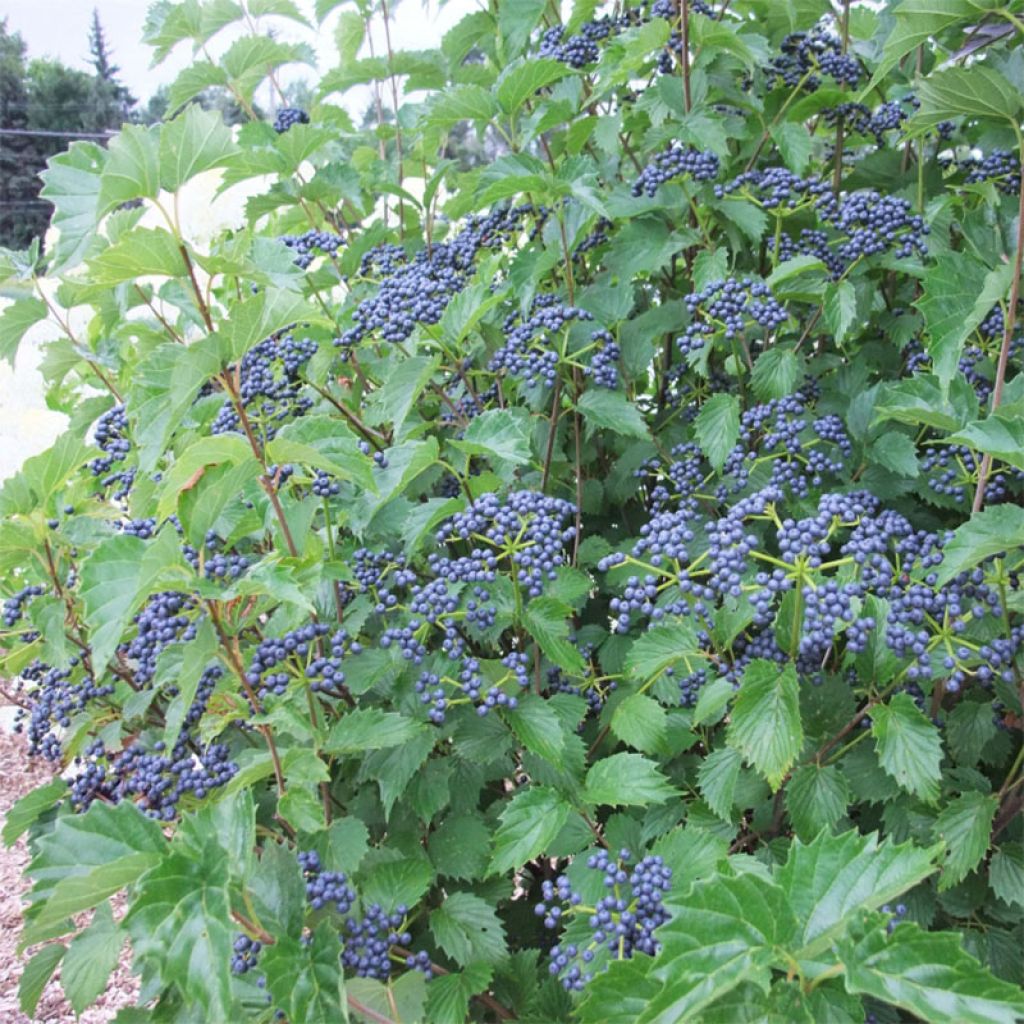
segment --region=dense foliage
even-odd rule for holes
[[[56,332],[42,364],[68,431],[0,490],[3,671],[32,749],[66,771],[10,812],[4,838],[28,832],[34,885],[23,942],[37,949],[21,983],[28,1012],[55,968],[76,1010],[95,999],[126,940],[142,982],[140,1005],[118,1021],[835,1021],[1014,1021],[1024,1016],[1021,686],[1024,658],[1024,334],[1020,327],[1022,27],[1019,2],[957,0],[830,8],[825,0],[650,3],[600,10],[581,0],[563,25],[544,0],[490,0],[453,27],[437,51],[361,55],[370,25],[387,28],[389,9],[317,0],[340,54],[308,104],[232,129],[196,104],[158,127],[128,126],[105,148],[82,142],[51,161],[45,180],[56,232],[46,253],[4,253],[6,289],[21,296],[0,315],[0,353],[12,358],[25,332],[46,321]],[[172,107],[218,85],[250,111],[256,86],[312,51],[269,34],[275,17],[304,22],[291,0],[160,0],[146,29],[158,60],[189,43],[196,57],[171,88]],[[450,137],[470,123],[498,156],[469,170],[451,158]],[[379,117],[358,131],[334,100],[370,82]],[[221,221],[209,180],[249,200]],[[108,898],[124,889],[128,912],[116,919]]]

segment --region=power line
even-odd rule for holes
[[[35,130],[0,128],[0,135],[28,137],[43,137],[83,139],[108,139],[117,134],[116,130],[106,130],[102,132],[69,132],[41,130]]]

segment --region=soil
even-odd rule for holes
[[[59,968],[44,991],[32,1019],[19,1011],[18,986],[24,965],[38,947],[32,948],[20,955],[17,950],[20,935],[22,911],[27,902],[28,883],[23,873],[30,857],[23,836],[9,849],[0,844],[0,1020],[5,1024],[29,1024],[34,1021],[52,1024],[75,1024],[76,1017],[59,984]],[[0,821],[5,820],[7,811],[21,796],[53,777],[54,767],[41,758],[29,758],[25,739],[0,727]],[[119,1009],[134,1004],[139,981],[130,974],[130,950],[126,943],[122,955],[122,961],[109,980],[106,992],[77,1019],[81,1024],[107,1024],[114,1019]]]

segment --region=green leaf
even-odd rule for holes
[[[824,324],[833,336],[837,345],[841,346],[856,318],[856,294],[852,283],[847,280],[826,286],[824,305]]]
[[[110,140],[107,149],[108,156],[100,178],[98,206],[101,214],[106,213],[122,203],[141,198],[156,199],[160,192],[159,141],[160,127],[125,124],[119,133]]]
[[[99,215],[100,176],[107,158],[106,150],[94,143],[75,142],[64,152],[47,160],[47,169],[39,175],[45,183],[39,195],[55,206],[50,224],[60,232],[52,254],[53,260],[51,272],[69,268],[81,260],[95,240],[94,233]]]
[[[70,475],[87,462],[93,452],[76,436],[69,432],[61,435],[51,448],[26,460],[19,472],[5,481],[0,489],[0,515],[27,514],[45,505],[58,489],[63,488]]]
[[[495,95],[502,109],[508,114],[514,114],[524,102],[531,98],[537,91],[557,81],[570,73],[569,66],[559,61],[547,58],[531,58],[519,64],[508,67],[503,71],[496,86]]]
[[[654,762],[639,754],[623,752],[601,759],[593,764],[587,774],[584,798],[589,804],[609,806],[645,806],[652,803],[660,803],[678,794]]]
[[[823,831],[813,842],[806,844],[798,840],[791,845],[787,860],[777,874],[778,883],[785,892],[798,922],[794,940],[800,958],[813,959],[829,949],[836,936],[843,934],[854,919],[864,911],[876,909],[910,889],[936,870],[935,862],[941,847],[922,849],[910,843],[898,845],[890,841],[879,843],[877,832],[864,835],[852,830],[836,836]]]
[[[697,773],[697,781],[702,795],[709,808],[726,823],[731,822],[735,788],[742,765],[742,758],[739,752],[727,745],[712,752],[703,758]]]
[[[432,1021],[464,1021],[469,1019],[469,1004],[472,996],[486,989],[493,973],[491,968],[482,964],[476,964],[465,971],[448,974],[433,979],[427,988],[427,1004],[425,1020]]]
[[[373,781],[378,785],[386,816],[390,815],[396,801],[405,794],[408,784],[430,754],[434,746],[435,736],[432,731],[423,728],[399,746],[373,751],[361,758],[359,782]]]
[[[662,623],[652,628],[635,640],[630,648],[625,660],[625,670],[628,676],[640,682],[646,682],[652,677],[661,674],[665,669],[681,660],[687,665],[687,670],[691,672],[689,658],[702,659],[693,625],[689,620],[677,619],[671,622]]]
[[[341,943],[337,929],[326,920],[319,923],[306,943],[292,936],[279,937],[261,953],[259,967],[266,977],[267,987],[276,1007],[282,1010],[289,1020],[308,1022],[312,1024],[340,1024],[349,1020],[344,981],[340,966]]]
[[[481,455],[516,465],[527,465],[531,461],[530,438],[530,418],[526,409],[514,408],[483,411],[469,423],[461,439],[450,442],[458,449],[469,454]]]
[[[988,850],[992,825],[999,806],[999,799],[996,795],[987,796],[975,791],[968,791],[953,800],[943,809],[935,823],[934,834],[946,843],[946,855],[939,884],[939,891],[948,890],[964,879],[980,862]]]
[[[803,733],[799,705],[799,687],[794,666],[788,662],[781,670],[777,663],[758,658],[747,666],[734,702],[731,720],[727,732],[728,742],[742,752],[746,760],[765,776],[773,790],[777,790],[803,746]]]
[[[13,369],[18,348],[24,336],[31,327],[47,318],[48,311],[45,303],[39,299],[28,297],[16,301],[5,307],[0,314],[0,359],[5,359]]]
[[[648,957],[636,956],[628,959],[612,960],[583,990],[584,1001],[579,1010],[580,1024],[636,1024],[644,1010],[661,989],[660,983],[650,976],[651,962]]]
[[[919,468],[917,458],[917,450],[913,440],[905,434],[895,431],[887,431],[874,440],[868,449],[871,461],[903,477],[913,478],[919,476]]]
[[[181,564],[181,554],[173,527],[165,526],[154,540],[147,543],[137,537],[128,535],[112,537],[100,543],[81,563],[81,595],[85,610],[85,620],[90,632],[93,664],[104,669],[114,653],[131,618],[145,600],[166,578],[168,570]]]
[[[897,693],[885,704],[877,705],[872,711],[872,734],[875,738],[880,766],[904,789],[931,804],[938,798],[942,749],[938,731],[934,725],[918,708],[909,694]]]
[[[667,734],[667,717],[665,711],[657,701],[645,694],[633,693],[624,700],[615,708],[610,725],[612,732],[625,743],[637,750],[647,753],[656,753],[661,746]]]
[[[586,666],[577,646],[569,641],[569,625],[568,618],[572,613],[572,609],[553,598],[542,595],[530,601],[523,610],[523,624],[546,657],[570,674],[578,676],[585,674]]]
[[[989,868],[989,881],[992,889],[998,898],[1009,904],[1024,908],[1024,849],[1018,844],[1008,844],[999,848],[992,857]]]
[[[971,0],[904,0],[895,9],[896,24],[886,39],[881,61],[876,69],[873,77],[862,96],[879,84],[900,61],[905,56],[949,27],[975,20],[979,14]]]
[[[1002,271],[989,271],[979,260],[967,254],[951,251],[941,255],[934,266],[928,269],[923,278],[923,296],[914,303],[926,319],[925,347],[932,360],[935,374],[944,385],[949,383],[958,371],[958,363],[965,340],[982,321],[1001,294],[988,295],[992,282],[1002,280]]]
[[[175,344],[161,345],[150,352],[134,367],[126,398],[127,411],[134,429],[133,438],[138,446],[140,469],[150,471],[162,455],[170,437],[192,405],[201,388],[222,368],[217,348],[204,340],[187,347]]]
[[[324,314],[315,314],[301,295],[278,288],[265,287],[258,294],[232,306],[227,321],[219,325],[218,333],[223,342],[222,356],[229,362],[239,361],[252,347],[272,335],[300,321],[322,323]]]
[[[846,814],[851,797],[847,781],[841,770],[835,765],[823,766],[813,764],[801,766],[795,769],[786,787],[785,804],[794,828],[801,839],[807,841],[811,840],[823,829],[829,829]]]
[[[571,811],[571,807],[555,790],[545,786],[532,786],[517,793],[503,809],[500,816],[501,823],[493,835],[493,850],[489,870],[489,874],[499,874],[518,868],[547,849],[561,830]]]
[[[995,722],[991,701],[979,702],[960,700],[948,716],[946,722],[946,736],[950,750],[958,763],[971,767],[977,763],[985,747],[997,734],[998,728]]]
[[[813,143],[809,132],[804,124],[795,122],[783,122],[774,126],[770,133],[787,167],[796,175],[802,176],[813,151]]]
[[[432,861],[440,874],[455,879],[474,880],[484,875],[488,859],[487,850],[491,833],[480,817],[469,815],[457,815],[446,818],[430,836],[428,842],[428,850]]]
[[[326,753],[347,754],[398,746],[425,732],[426,728],[422,723],[393,712],[386,712],[377,708],[357,708],[347,712],[331,729],[327,740],[322,749]]]
[[[720,470],[736,444],[739,436],[740,416],[739,402],[737,396],[722,392],[712,396],[702,406],[694,422],[696,436],[701,449],[716,470]]]
[[[117,965],[124,938],[113,918],[109,903],[103,903],[97,908],[90,926],[71,941],[61,967],[61,985],[75,1013],[79,1015],[105,991],[110,975]]]
[[[477,896],[464,892],[455,892],[448,895],[440,907],[432,911],[429,918],[430,928],[436,942],[451,958],[464,967],[472,963],[494,963],[502,959],[506,954],[504,930],[495,910],[489,903]]]
[[[25,966],[18,985],[19,1005],[23,1013],[33,1016],[44,989],[66,952],[66,947],[60,944],[51,944],[45,946],[37,952]]]
[[[167,856],[140,881],[133,902],[123,922],[131,936],[136,968],[167,985],[174,983],[188,1003],[202,1009],[203,1018],[209,1020],[232,1020],[231,978],[229,969],[235,932],[231,920],[227,862],[222,850],[212,848],[201,862],[179,852]]]
[[[1024,995],[1019,987],[998,979],[962,949],[962,935],[950,932],[926,932],[913,923],[900,923],[890,938],[881,924],[870,930],[859,942],[841,941],[837,952],[844,967],[847,991],[866,995],[903,1009],[932,1024],[1013,1024],[1024,1014]]]
[[[1020,92],[998,71],[988,64],[975,63],[968,67],[953,66],[930,74],[918,81],[917,92],[921,105],[913,120],[913,127],[932,127],[940,122],[961,116],[1009,121],[1015,125],[1024,104]]]
[[[181,731],[182,726],[194,700],[202,674],[216,655],[218,643],[212,624],[205,618],[197,628],[196,636],[184,646],[180,662],[176,666],[174,685],[178,692],[172,699],[165,713],[164,742],[168,749],[173,749]],[[170,648],[168,653],[176,649]]]
[[[775,345],[757,358],[751,376],[751,386],[756,396],[763,401],[784,397],[792,393],[803,378],[805,368],[802,358],[790,347]]]
[[[662,950],[648,975],[662,983],[662,988],[637,1019],[637,1024],[670,1024],[675,1021],[696,1019],[703,1008],[745,981],[751,981],[767,992],[770,976],[769,966],[775,958],[774,946],[787,946],[796,924],[782,888],[761,878],[748,875],[737,877],[718,876],[697,883],[686,896],[672,901],[673,919],[659,930]]]
[[[6,812],[1,838],[5,845],[9,847],[44,813],[56,805],[66,794],[68,787],[67,782],[61,778],[55,778],[49,782],[25,794]]]
[[[731,682],[723,677],[719,677],[701,687],[693,716],[693,725],[695,726],[718,720],[732,698],[735,691]]]
[[[161,187],[172,193],[190,179],[206,170],[222,165],[239,150],[232,138],[231,130],[227,127],[219,110],[205,111],[199,104],[189,104],[181,114],[162,125],[160,133],[159,160]]]
[[[430,886],[434,878],[434,873],[430,862],[424,858],[416,857],[376,864],[363,886],[363,897],[365,901],[378,903],[390,913],[398,905],[412,906],[419,902]]]
[[[943,560],[936,573],[938,586],[943,586],[956,576],[991,557],[1024,546],[1024,507],[1006,504],[991,506],[973,514],[970,519],[955,530],[952,538],[943,548]]]
[[[188,273],[179,242],[169,232],[161,228],[136,228],[118,237],[117,241],[89,261],[90,280],[97,285],[116,285],[126,281],[134,281],[143,276],[179,277]]]
[[[500,113],[496,98],[492,92],[477,85],[460,85],[436,96],[426,116],[427,123],[436,127],[450,128],[464,120],[485,121],[490,122]]]
[[[415,401],[427,386],[440,363],[440,357],[421,356],[405,360],[394,366],[381,388],[374,393],[367,409],[368,422],[372,425],[392,424],[396,436],[401,438],[403,425]]]
[[[586,391],[577,402],[577,407],[590,427],[597,429],[608,429],[622,436],[646,439],[650,436],[647,425],[639,409],[620,392],[595,387]]]
[[[545,5],[542,0],[509,0],[509,2],[498,8],[498,26],[506,55],[510,57],[519,54],[528,41],[530,34],[542,15]]]
[[[565,741],[559,716],[546,700],[534,695],[519,699],[518,707],[514,710],[506,712],[505,717],[516,736],[525,748],[557,766],[561,764]]]
[[[329,472],[344,479],[350,479],[367,491],[377,491],[372,461],[362,454],[356,438],[336,418],[324,415],[306,415],[284,426],[267,446],[268,456],[280,462],[294,461]]]
[[[985,419],[967,424],[963,429],[945,439],[948,444],[962,444],[992,456],[997,459],[1024,471],[1024,419],[1018,414],[1003,414],[998,410]]]

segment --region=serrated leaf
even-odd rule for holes
[[[328,921],[321,921],[306,943],[292,936],[280,937],[261,954],[259,967],[265,975],[267,988],[275,1003],[291,1020],[308,1022],[312,1024],[343,1024],[349,1020],[344,981],[340,966],[341,943],[338,932]]]
[[[1006,504],[988,507],[972,515],[970,519],[955,530],[952,539],[943,547],[943,560],[937,571],[937,585],[943,586],[956,576],[993,556],[1024,546],[1024,508],[1017,505]]]
[[[570,674],[578,676],[584,674],[586,666],[577,646],[570,642],[568,616],[572,614],[572,609],[551,597],[539,596],[528,603],[523,610],[523,623],[530,635],[537,643],[546,657]]]
[[[736,444],[739,436],[740,418],[739,401],[735,395],[723,392],[714,395],[705,402],[698,413],[694,423],[697,440],[702,450],[714,468],[719,471]]]
[[[622,436],[646,439],[650,436],[647,425],[639,409],[622,393],[602,388],[591,388],[584,393],[577,402],[577,407],[590,427],[597,429],[607,429]]]
[[[898,845],[889,841],[879,842],[877,833],[863,835],[851,830],[837,836],[823,832],[811,843],[793,842],[785,865],[778,870],[777,879],[787,896],[798,923],[794,938],[800,957],[811,959],[828,949],[836,936],[842,934],[852,920],[864,911],[876,909],[907,891],[934,872],[941,846],[923,849],[910,843]]]
[[[989,867],[989,882],[993,891],[998,898],[1009,904],[1024,908],[1024,849],[1018,844],[1006,844],[999,848],[992,857]]]
[[[462,972],[455,972],[434,978],[428,988],[427,995],[426,1020],[447,1021],[463,1021],[468,1019],[469,1005],[472,996],[486,989],[493,972],[487,965],[476,964]]]
[[[229,966],[235,934],[230,922],[230,903],[227,882],[228,866],[221,850],[216,858],[212,853],[202,861],[195,860],[179,852],[166,857],[141,880],[123,924],[131,935],[135,962],[168,985],[172,983],[180,988],[185,999],[203,1010],[206,1019],[230,1019],[232,1002]]]
[[[1002,74],[989,64],[975,63],[968,67],[955,66],[940,70],[922,78],[918,83],[917,94],[921,102],[920,107],[914,118],[914,126],[933,126],[943,121],[962,116],[991,119],[998,121],[1007,120],[1016,125],[1023,104],[1020,93]]]
[[[331,729],[327,739],[322,748],[323,752],[335,754],[347,754],[402,745],[425,732],[426,728],[422,723],[393,712],[386,712],[377,708],[357,708],[347,712]]]
[[[552,84],[570,73],[570,68],[562,62],[548,58],[532,58],[517,65],[511,66],[503,72],[495,88],[495,95],[502,109],[508,114],[513,114],[540,89]]]
[[[734,702],[731,719],[727,732],[728,742],[742,752],[745,759],[766,778],[773,790],[778,788],[803,746],[803,734],[799,704],[799,687],[794,666],[790,662],[780,669],[777,663],[757,658],[747,666]]]
[[[499,826],[493,835],[493,849],[489,870],[489,874],[500,874],[521,866],[547,849],[561,830],[572,809],[555,790],[544,786],[535,786],[523,790],[516,794],[501,812]]]
[[[16,301],[5,307],[0,314],[0,359],[5,359],[13,369],[18,348],[24,336],[31,327],[47,318],[48,311],[44,302],[31,296]]]
[[[945,891],[962,881],[980,862],[988,849],[992,824],[999,806],[999,800],[995,795],[987,796],[975,791],[969,791],[954,799],[943,809],[935,823],[934,834],[946,843],[946,855],[939,884],[939,891]]]
[[[66,953],[66,947],[56,943],[45,946],[37,952],[25,966],[18,984],[19,1005],[23,1013],[33,1017],[44,988]]]
[[[533,695],[519,699],[518,707],[514,710],[506,712],[505,716],[516,736],[525,748],[557,766],[561,764],[565,741],[560,718],[551,706],[543,698]]]
[[[415,906],[430,887],[435,875],[430,863],[425,857],[407,858],[376,864],[373,871],[364,884],[362,892],[364,900],[369,903],[378,903],[390,913],[397,905]]]
[[[321,323],[325,320],[323,313],[315,313],[301,295],[278,288],[265,287],[258,294],[232,306],[227,320],[218,326],[218,334],[222,342],[221,356],[231,363],[240,360],[251,348],[271,335],[292,325],[299,321]]]
[[[932,360],[935,374],[943,384],[948,384],[957,372],[964,341],[982,321],[999,295],[983,304],[978,297],[987,290],[993,275],[999,275],[1000,271],[989,271],[979,260],[967,254],[952,251],[942,255],[923,277],[923,296],[914,303],[924,316],[926,326],[925,347]]]
[[[118,237],[117,241],[89,261],[89,270],[92,282],[98,285],[116,285],[126,281],[133,281],[143,276],[179,277],[188,273],[179,242],[169,232],[161,228],[136,228]]]
[[[586,776],[584,799],[590,804],[608,806],[645,806],[649,804],[662,802],[678,794],[675,789],[660,771],[654,762],[639,754],[623,752],[599,760],[592,765]]]
[[[742,765],[742,757],[738,751],[730,747],[721,747],[704,757],[697,772],[697,781],[704,800],[714,813],[725,822],[731,822],[734,792]]]
[[[785,164],[795,175],[802,176],[813,151],[813,143],[809,132],[803,123],[795,122],[782,122],[771,129],[771,137],[777,146]]]
[[[107,158],[106,150],[94,143],[75,142],[64,152],[47,160],[47,169],[40,174],[45,184],[39,195],[52,203],[55,208],[50,222],[59,232],[56,244],[51,254],[53,258],[52,272],[72,267],[82,259],[94,241],[94,233],[99,214],[100,176]]]
[[[837,345],[841,346],[856,318],[856,294],[853,285],[849,280],[827,285],[824,302],[824,324],[833,336]]]
[[[141,198],[155,199],[160,192],[159,141],[159,126],[126,125],[110,141],[107,148],[108,157],[100,178],[98,205],[100,214],[105,213],[122,203]]]
[[[114,919],[108,903],[103,903],[97,909],[89,926],[72,940],[61,966],[61,985],[75,1013],[79,1015],[105,991],[110,976],[117,964],[124,937]]]
[[[897,693],[885,704],[881,704],[872,709],[872,734],[875,739],[880,765],[903,789],[932,804],[938,797],[942,749],[938,731],[934,725],[918,708],[909,694]]]
[[[958,763],[971,767],[977,763],[985,747],[996,735],[998,731],[991,701],[981,702],[962,700],[952,710],[946,720],[946,736],[950,750]]]
[[[58,489],[63,487],[71,474],[89,460],[92,451],[73,433],[68,432],[61,435],[50,449],[26,459],[20,471],[7,479],[0,488],[0,515],[27,514],[44,505]]]
[[[621,740],[635,749],[647,753],[656,753],[661,746],[667,734],[667,718],[664,708],[655,700],[646,694],[634,693],[629,696],[616,707],[610,723],[611,731]]]
[[[727,706],[735,691],[731,682],[723,677],[719,677],[701,687],[693,716],[693,725],[697,726],[711,721],[717,721]]]
[[[160,126],[159,161],[162,188],[172,193],[197,174],[222,164],[239,150],[219,110],[205,111],[197,104],[189,104],[181,114]]]
[[[521,408],[485,410],[470,422],[461,439],[451,442],[458,450],[471,454],[488,456],[500,462],[507,462],[514,465],[527,465],[531,461],[530,438],[530,418],[526,410]]]
[[[637,1019],[637,1024],[670,1024],[675,1021],[695,1019],[704,1007],[747,980],[766,990],[770,979],[770,965],[776,956],[774,947],[787,945],[796,924],[782,888],[761,878],[746,875],[738,877],[717,876],[697,883],[684,897],[672,900],[673,919],[658,931],[662,949],[648,976],[661,982],[663,986]]]
[[[490,837],[490,832],[483,820],[475,815],[459,815],[447,818],[431,834],[428,841],[428,850],[432,861],[441,875],[462,880],[475,880],[483,875],[488,860],[487,850]]]
[[[823,829],[828,829],[846,814],[851,798],[849,786],[840,768],[834,765],[821,766],[814,764],[796,768],[786,786],[785,804],[795,830],[802,840],[810,841]]]
[[[894,431],[887,431],[874,440],[868,449],[871,461],[903,477],[912,478],[919,476],[919,470],[916,447],[912,439],[905,434]]]
[[[645,683],[652,677],[661,673],[668,667],[681,660],[688,665],[688,659],[698,660],[702,657],[692,623],[687,620],[679,619],[672,622],[660,624],[636,639],[630,648],[625,660],[625,671],[632,678]]]
[[[874,927],[858,942],[840,942],[838,951],[845,970],[845,980],[848,991],[864,994],[908,1011],[921,1019],[938,1024],[1014,1024],[1024,1013],[1024,995],[1019,987],[998,979],[962,949],[962,935],[950,932],[925,932],[914,923],[901,923],[889,937],[882,926]]]
[[[450,957],[463,967],[475,962],[494,963],[501,959],[506,953],[504,930],[495,910],[487,901],[470,893],[456,892],[447,896],[442,905],[430,913],[430,928],[436,942]]]
[[[490,122],[499,112],[497,101],[492,92],[477,85],[461,85],[437,96],[431,106],[426,116],[427,123],[438,127],[449,128],[464,120],[482,120]]]
[[[30,791],[18,799],[14,805],[6,812],[1,837],[5,845],[9,847],[44,813],[56,805],[66,793],[68,788],[67,782],[61,778],[55,778],[48,783]]]
[[[756,396],[763,401],[784,397],[792,393],[802,379],[805,371],[803,360],[791,347],[775,346],[758,356],[751,374],[751,386]]]
[[[964,428],[944,440],[950,444],[961,444],[990,455],[994,458],[1024,471],[1024,417],[1011,413],[1004,415],[998,410],[985,419],[967,424]]]

